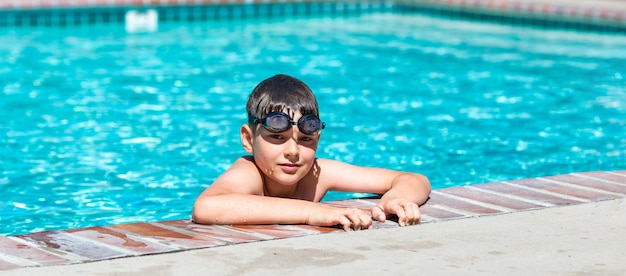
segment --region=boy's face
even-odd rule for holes
[[[293,126],[286,131],[277,133],[271,132],[259,124],[255,124],[254,131],[248,128],[251,132],[249,138],[245,138],[242,132],[242,140],[248,139],[248,141],[242,141],[247,151],[253,154],[256,164],[270,181],[283,185],[290,185],[297,184],[311,169],[314,163],[315,155],[320,137],[320,133],[309,135],[302,133],[297,126]],[[293,121],[298,121],[302,115],[298,111],[292,118]],[[247,142],[250,146],[246,147]]]

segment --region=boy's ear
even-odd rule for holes
[[[242,145],[244,149],[247,153],[252,154],[253,152],[253,135],[252,130],[249,125],[245,124],[241,126],[240,132],[240,136]]]

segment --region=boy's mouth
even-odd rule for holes
[[[295,173],[298,169],[300,166],[301,165],[290,163],[281,163],[283,164],[279,164],[279,165],[284,172],[289,173]]]

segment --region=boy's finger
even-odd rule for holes
[[[342,225],[344,231],[349,232],[351,227],[352,223],[348,218],[344,217],[341,220],[340,224]]]
[[[361,229],[368,229],[370,228],[372,224],[372,220],[370,216],[367,214],[363,212],[360,219],[361,221]]]
[[[403,204],[402,207],[405,213],[405,217],[404,222],[405,220],[405,225],[412,225],[412,222],[415,215],[414,211],[411,204],[410,203],[408,204]]]
[[[411,224],[414,225],[419,223],[420,222],[421,214],[420,209],[419,211],[419,206],[415,205],[412,206],[413,210],[413,215],[414,213]]]
[[[407,221],[407,217],[404,208],[400,207],[396,209],[396,214],[398,218],[399,227],[400,226],[406,226]]]
[[[354,230],[361,230],[369,228],[371,224],[371,217],[366,213],[359,210],[358,212],[355,212],[348,215],[348,217],[352,222],[352,226]]]
[[[381,206],[376,205],[372,210],[372,217],[376,219],[377,221],[384,222],[386,219],[386,215],[384,211]]]
[[[411,202],[409,202],[401,205],[403,211],[404,211],[405,215],[402,219],[399,215],[399,220],[403,220],[404,226],[410,225],[414,225],[418,223],[419,223],[420,218],[420,214],[419,207],[418,205]]]
[[[347,220],[348,218],[351,223],[351,225],[354,230],[360,230],[360,219],[358,215],[359,214],[354,214],[350,213],[352,214],[346,214]],[[349,226],[350,228],[350,225]]]

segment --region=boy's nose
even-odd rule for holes
[[[298,156],[299,152],[298,153],[299,149],[298,144],[295,138],[291,138],[286,142],[285,149],[285,156]]]

